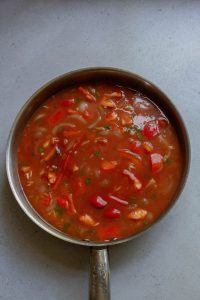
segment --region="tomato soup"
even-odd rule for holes
[[[151,100],[139,92],[126,87],[108,83],[100,83],[96,82],[68,88],[54,95],[38,108],[26,125],[22,133],[18,149],[18,170],[22,187],[27,198],[36,211],[48,222],[58,229],[75,238],[83,240],[102,241],[108,241],[126,237],[138,233],[152,224],[169,206],[175,193],[180,180],[182,164],[180,146],[174,129],[165,115]]]

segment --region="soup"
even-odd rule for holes
[[[18,151],[18,171],[23,190],[30,203],[43,218],[59,230],[77,239],[97,241],[107,241],[127,237],[143,230],[149,226],[169,207],[180,181],[182,166],[180,146],[174,129],[167,118],[159,108],[144,95],[127,87],[109,83],[100,83],[96,82],[68,88],[54,95],[38,108],[27,123],[21,135]]]

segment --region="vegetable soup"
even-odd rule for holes
[[[50,98],[38,108],[28,122],[22,133],[18,150],[18,170],[22,187],[30,203],[43,218],[59,230],[77,239],[97,241],[107,241],[127,237],[143,230],[149,226],[168,208],[177,189],[181,176],[182,164],[180,147],[176,133],[169,121],[160,109],[144,95],[127,87],[109,83],[91,83],[80,86],[74,86],[61,91]]]

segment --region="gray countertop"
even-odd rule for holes
[[[200,166],[199,156],[200,146],[199,134],[200,122],[200,1],[153,0],[147,1],[64,1],[14,0],[12,1],[0,1],[0,84],[1,88],[0,101],[0,191],[1,195],[0,210],[0,299],[7,300],[41,300],[88,299],[88,283],[89,249],[71,245],[51,237],[36,226],[27,218],[18,206],[12,195],[7,182],[5,167],[5,154],[7,137],[15,115],[26,100],[36,89],[55,76],[74,69],[91,66],[111,66],[123,68],[140,74],[158,85],[173,101],[184,118],[190,136],[192,155],[190,174],[185,188],[177,204],[169,214],[149,232],[134,241],[110,248],[111,266],[111,287],[112,299],[163,300],[200,300],[200,186],[199,182]]]

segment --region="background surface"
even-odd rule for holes
[[[70,1],[58,0],[38,1],[20,0],[6,1],[0,0],[0,176],[0,299],[7,300],[43,300],[88,299],[88,277],[89,249],[68,244],[58,240],[43,232],[26,217],[16,203],[8,186],[5,169],[5,157],[6,143],[11,125],[16,114],[29,96],[44,83],[58,75],[71,70],[91,66],[110,66],[123,68],[138,73],[157,84],[173,101],[184,118],[190,136],[192,155],[190,175],[185,189],[179,201],[167,217],[154,227],[154,229],[136,240],[110,249],[111,265],[111,285],[112,299],[163,300],[200,300],[200,186],[199,181],[200,165],[199,156],[200,142],[199,138],[200,116],[200,1],[152,1]]]

